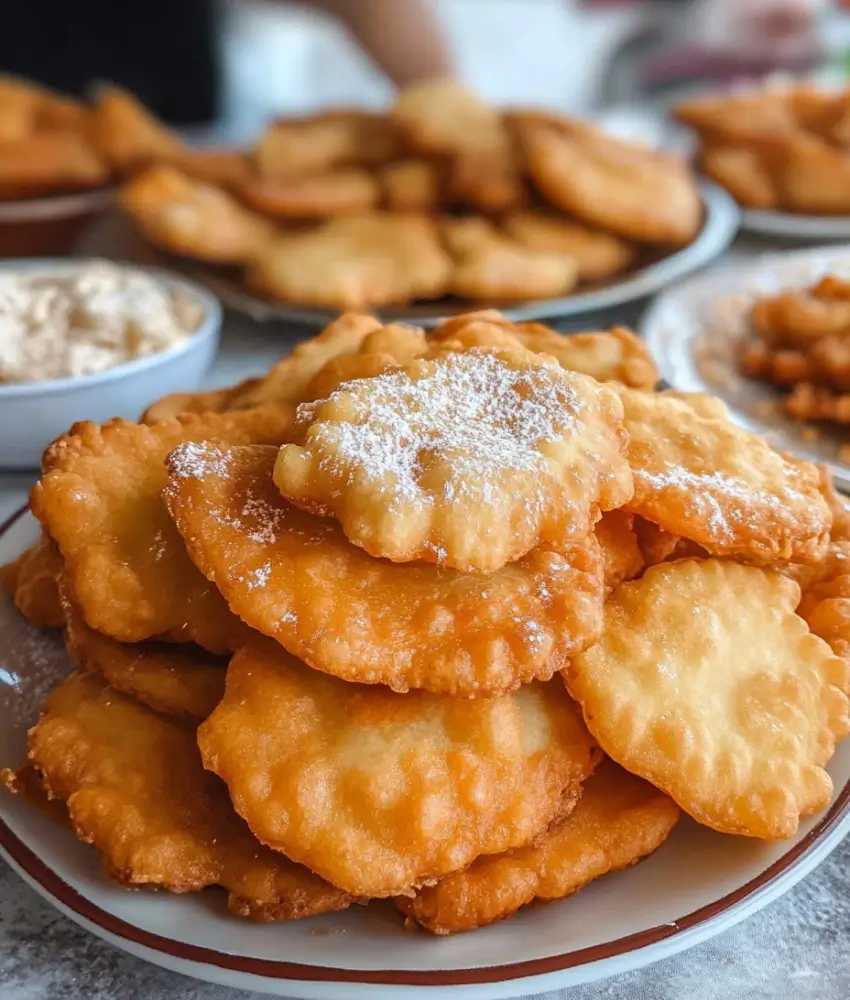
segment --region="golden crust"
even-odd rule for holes
[[[610,234],[571,219],[540,211],[522,210],[508,215],[501,222],[508,235],[530,249],[537,251],[565,253],[573,257],[577,263],[579,281],[595,282],[608,280],[628,269],[636,261],[637,249],[628,242]]]
[[[88,627],[77,610],[66,599],[65,606],[65,638],[68,651],[78,668],[102,676],[113,689],[158,712],[198,723],[207,717],[219,702],[224,691],[225,661],[216,662],[210,654],[196,647],[167,645],[162,643],[123,644]]]
[[[186,446],[169,458],[172,473],[163,496],[196,565],[219,587],[234,612],[255,629],[268,635],[313,667],[350,681],[387,685],[398,692],[414,688],[470,696],[513,689],[536,678],[549,678],[572,652],[584,648],[598,637],[602,615],[602,575],[599,552],[593,539],[564,556],[540,549],[495,573],[470,577],[424,564],[400,565],[372,558],[348,542],[336,525],[286,505],[270,480],[276,452],[271,448],[218,448]]]
[[[755,435],[740,430],[724,420],[702,417],[684,402],[668,397],[622,389],[629,459],[635,478],[635,495],[626,507],[674,535],[692,540],[714,555],[733,556],[770,565],[793,561],[816,563],[824,553],[832,518],[819,489],[819,471],[811,464],[781,456]]]
[[[226,191],[190,177],[171,166],[156,165],[139,174],[121,190],[121,205],[151,242],[165,250],[185,257],[221,264],[243,264],[274,238],[276,230],[272,223],[242,206]]]
[[[371,316],[347,312],[330,324],[319,334],[299,344],[261,378],[237,388],[228,402],[228,408],[241,409],[267,404],[294,404],[304,401],[308,386],[316,374],[331,360],[356,352],[367,336],[374,331],[381,329],[381,324]]]
[[[275,179],[249,178],[238,188],[239,197],[251,208],[263,215],[280,220],[310,221],[335,216],[367,212],[376,207],[380,197],[380,183],[370,174],[363,169],[351,168],[304,177]]]
[[[702,221],[702,205],[698,189],[688,165],[674,157],[610,137],[584,123],[564,121],[558,128],[533,116],[524,121],[518,115],[518,129],[532,180],[544,195],[561,209],[587,223],[636,242],[681,245],[688,243],[696,236]]]
[[[64,800],[76,835],[96,848],[109,875],[126,887],[155,886],[173,892],[195,892],[213,884],[228,890],[230,911],[259,920],[296,919],[347,907],[353,900],[306,869],[259,845],[234,812],[220,783],[204,771],[192,729],[158,715],[109,688],[102,679],[91,675],[73,674],[49,696],[39,721],[29,734],[29,761],[38,769],[51,798]]]
[[[63,561],[56,545],[47,533],[43,532],[41,538],[13,562],[0,568],[0,585],[13,599],[18,609],[31,624],[37,627],[56,628],[64,625],[64,617],[59,597],[58,578],[63,566]]]
[[[64,559],[69,596],[91,628],[128,643],[160,636],[198,644],[214,652],[227,652],[245,640],[248,629],[229,612],[223,599],[192,564],[159,496],[166,479],[165,456],[181,442],[211,440],[225,442],[280,441],[291,419],[285,415],[258,410],[238,414],[190,416],[147,427],[116,419],[103,425],[80,423],[46,450],[43,475],[30,496],[34,513],[56,541]]]
[[[605,605],[606,627],[599,644],[573,658],[566,672],[567,687],[581,704],[589,727],[605,752],[624,767],[662,789],[698,821],[720,831],[768,839],[793,837],[800,818],[826,806],[832,794],[832,782],[824,769],[838,741],[850,731],[850,663],[836,656],[795,613],[800,587],[779,574],[722,560],[668,562],[648,569],[640,581],[622,584]]]
[[[620,509],[605,512],[595,526],[595,534],[601,550],[606,595],[624,581],[632,579],[640,575],[644,567],[644,559],[634,528],[635,516]]]
[[[91,115],[89,129],[92,140],[100,153],[115,171],[121,174],[128,175],[156,161],[180,154],[184,147],[178,137],[159,123],[133,95],[117,87],[99,88]]]
[[[405,303],[413,299],[442,297],[447,290],[451,267],[450,260],[440,244],[436,225],[426,216],[371,213],[333,218],[304,233],[287,234],[262,247],[251,260],[246,277],[249,286],[276,300],[327,309],[358,310]]]
[[[228,669],[225,697],[197,734],[205,767],[224,778],[236,809],[260,841],[286,854],[353,895],[375,897],[398,895],[470,863],[474,858],[528,844],[569,808],[596,760],[591,739],[559,680],[525,686],[513,694],[466,701],[419,692],[400,695],[381,687],[365,688],[340,681],[304,667],[271,642],[238,651]]]
[[[473,351],[414,362],[377,378],[347,383],[328,399],[299,408],[297,444],[282,446],[275,467],[275,483],[287,499],[310,512],[338,518],[348,538],[375,556],[400,561],[419,559],[468,572],[490,572],[542,545],[579,545],[590,532],[600,510],[620,506],[631,494],[630,474],[623,456],[624,441],[617,395],[584,375],[564,372],[552,359],[525,351]]]
[[[598,877],[631,866],[660,847],[678,821],[679,809],[673,801],[649,784],[605,760],[587,781],[576,807],[564,821],[549,831],[539,843],[500,855],[477,858],[467,869],[446,876],[434,886],[420,889],[413,898],[401,897],[395,901],[400,911],[437,936],[472,930],[512,916],[518,909],[535,901],[549,902],[570,896]]]

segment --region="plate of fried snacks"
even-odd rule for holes
[[[673,118],[695,132],[698,139],[697,164],[702,173],[727,190],[743,209],[743,227],[751,232],[809,240],[850,239],[850,89],[823,88],[810,82],[775,81],[761,87],[693,98],[673,107]]]
[[[625,329],[562,336],[539,324],[513,324],[493,310],[454,317],[431,332],[348,313],[253,381],[215,392],[165,397],[136,422],[78,423],[49,447],[30,503],[0,533],[3,598],[0,613],[0,849],[16,870],[59,910],[108,941],[163,966],[227,985],[304,998],[407,996],[440,986],[487,999],[575,984],[652,962],[727,928],[787,889],[826,856],[850,825],[850,674],[845,567],[850,519],[826,472],[731,424],[724,403],[709,395],[656,390],[659,374],[643,342]]]
[[[797,453],[808,460],[826,465],[842,489],[850,490],[850,306],[850,246],[827,247],[764,256],[751,263],[689,280],[661,295],[646,315],[642,330],[666,380],[680,390],[710,392],[722,398],[729,408],[731,420],[748,429],[767,436],[774,446]]]
[[[512,319],[574,314],[642,298],[716,257],[733,240],[739,213],[725,192],[697,181],[690,166],[679,157],[609,136],[584,121],[535,110],[496,111],[456,84],[434,81],[404,90],[387,114],[337,108],[312,117],[274,121],[240,160],[242,169],[218,171],[219,159],[210,159],[208,172],[198,171],[194,160],[148,150],[146,169],[135,172],[120,194],[121,206],[145,240],[210,287],[229,304],[258,318],[298,320],[322,326],[344,310],[378,310],[383,318],[432,323],[475,305],[500,305]]]

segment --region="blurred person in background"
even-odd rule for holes
[[[81,96],[99,79],[128,88],[160,117],[175,126],[213,121],[220,112],[222,85],[220,50],[221,10],[215,0],[145,0],[141,3],[122,3],[111,0],[16,0],[4,6],[0,47],[0,72],[16,74],[45,84],[65,93]],[[308,0],[304,4],[327,13],[340,22],[394,84],[400,87],[420,78],[451,75],[452,68],[437,17],[429,0]]]
[[[766,70],[804,65],[818,49],[818,10],[827,0],[687,0],[660,5],[636,0],[426,0],[315,0],[298,6],[276,0],[154,0],[125,5],[111,0],[20,0],[6,5],[0,43],[0,71],[20,74],[78,96],[103,79],[127,87],[169,124],[186,126],[226,119],[247,137],[272,114],[306,113],[331,104],[382,106],[391,100],[393,89],[423,78],[456,75],[493,104],[540,103],[583,112],[594,106],[612,69],[611,57],[623,40],[650,23],[660,43],[653,55],[656,65],[677,57],[686,74],[698,72],[701,58]]]

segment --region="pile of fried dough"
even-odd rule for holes
[[[719,832],[766,839],[787,838],[832,799],[826,765],[849,728],[850,514],[820,469],[780,453],[729,423],[723,402],[708,396],[655,391],[657,372],[640,339],[622,329],[563,337],[542,325],[511,325],[494,311],[456,317],[432,333],[347,314],[258,379],[227,390],[161,399],[139,422],[80,423],[48,448],[31,500],[43,539],[2,574],[19,610],[38,626],[63,628],[75,671],[47,697],[20,770],[3,775],[10,790],[54,806],[120,885],[186,892],[223,886],[233,913],[261,920],[295,919],[388,897],[408,919],[439,935],[473,929],[510,916],[528,903],[565,898],[601,875],[630,866],[663,845],[682,811]]]
[[[753,306],[750,315],[751,337],[742,343],[740,360],[743,372],[749,376],[791,391],[782,399],[785,410],[796,419],[843,425],[850,424],[850,281],[834,275],[826,275],[809,288],[788,290],[760,298]]]
[[[701,198],[689,166],[675,157],[612,138],[581,121],[538,111],[498,112],[456,84],[432,80],[405,89],[387,115],[336,109],[312,117],[274,121],[249,153],[191,153],[152,119],[126,122],[121,134],[133,139],[135,165],[147,164],[122,191],[122,206],[150,242],[167,252],[202,262],[238,268],[246,286],[267,299],[332,310],[350,310],[403,305],[450,296],[499,303],[555,298],[583,286],[600,284],[692,241],[702,222]]]
[[[816,215],[845,215],[850,213],[850,89],[827,90],[807,83],[766,87],[718,96],[698,97],[675,106],[673,117],[696,132],[700,141],[698,162],[703,172],[725,187],[743,207]]]
[[[116,87],[101,87],[89,103],[62,95],[17,77],[0,76],[0,200],[52,195],[98,188],[127,176],[147,165],[152,154],[198,172],[212,164],[218,171],[233,155],[192,150],[164,131],[133,96]]]

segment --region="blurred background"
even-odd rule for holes
[[[269,116],[305,113],[337,103],[377,108],[387,105],[396,85],[426,76],[452,74],[494,104],[548,104],[560,110],[586,113],[608,108],[649,110],[699,86],[775,72],[801,72],[844,77],[850,51],[850,19],[839,4],[818,0],[610,0],[576,3],[569,0],[316,0],[308,4],[258,0],[149,0],[143,5],[117,4],[110,0],[29,0],[7,5],[0,48],[0,71],[16,72],[77,94],[101,77],[129,88],[164,119],[215,139],[239,141],[254,136]]]

